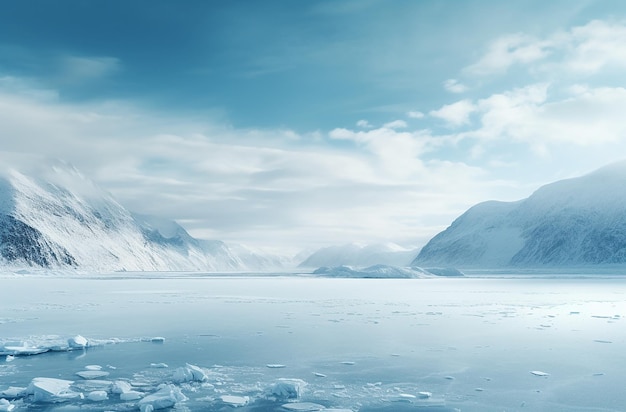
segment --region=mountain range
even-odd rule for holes
[[[240,245],[230,245],[218,240],[202,240],[194,238],[182,227],[173,221],[131,213],[111,196],[69,164],[57,160],[51,161],[21,154],[0,162],[0,260],[2,266],[17,267],[29,266],[51,268],[77,268],[82,270],[105,271],[253,271],[274,269],[282,266],[281,258],[256,252]]]
[[[429,241],[412,263],[414,265],[443,265],[463,268],[572,266],[614,264],[626,264],[626,160],[606,166],[584,176],[558,181],[541,187],[528,198],[514,202],[489,201],[475,205],[459,217],[445,230]]]
[[[313,253],[301,262],[298,266],[302,268],[334,267],[345,265],[359,267],[366,267],[379,264],[403,267],[408,266],[418,253],[418,250],[407,249],[392,243],[383,243],[363,245],[352,243],[349,244],[338,245],[321,248]]]

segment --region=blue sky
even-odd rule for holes
[[[625,156],[626,126],[622,121],[626,98],[626,4],[619,1],[347,1],[39,1],[5,3],[0,18],[0,117],[2,150],[37,153],[70,161],[133,210],[177,219],[195,235],[293,251],[302,248],[349,242],[395,242],[417,248],[475,202],[489,199],[514,200],[530,195],[539,185],[584,173]]]

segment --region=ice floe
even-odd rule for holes
[[[536,376],[544,377],[549,376],[549,374],[545,372],[536,370],[532,371],[530,371],[530,373]]]
[[[177,368],[173,376],[173,381],[177,383],[190,382],[203,382],[208,380],[208,376],[200,367],[190,364],[186,364],[186,366],[184,367]]]
[[[20,398],[24,396],[25,396],[27,388],[23,387],[18,387],[10,386],[10,387],[2,391],[0,391],[0,397],[2,398],[13,399]]]
[[[75,399],[83,399],[84,395],[71,389],[73,381],[52,378],[38,377],[32,380],[25,393],[32,396],[32,401],[37,402],[50,403],[63,402]]]
[[[30,342],[4,342],[0,347],[0,355],[15,356],[24,356],[35,355],[47,352],[51,349],[50,348],[32,345]]]
[[[110,373],[105,371],[97,370],[84,370],[86,371],[82,371],[76,372],[76,375],[84,379],[97,379],[108,376]]]
[[[120,394],[128,392],[132,390],[132,388],[131,384],[125,381],[119,380],[117,380],[112,383],[111,388],[111,392],[115,394]]]
[[[222,402],[227,405],[234,407],[240,407],[245,406],[250,402],[250,398],[247,396],[224,395],[220,397],[221,402]]]
[[[128,391],[120,394],[120,400],[125,401],[133,401],[138,400],[142,398],[144,394],[140,392],[132,390]]]
[[[6,399],[2,398],[0,398],[0,412],[9,412],[15,409],[15,406]]]
[[[295,379],[281,378],[274,383],[266,392],[267,392],[268,397],[278,400],[298,399],[301,397],[305,387],[307,384],[306,382],[300,379]]]
[[[104,401],[108,399],[108,394],[107,392],[102,390],[97,390],[99,391],[94,391],[90,392],[87,396],[87,399],[91,401],[96,402]]]
[[[157,391],[145,397],[138,402],[138,405],[141,412],[149,412],[155,410],[169,408],[180,402],[186,401],[188,399],[177,386],[170,384],[160,384]]]
[[[283,404],[281,407],[286,410],[291,411],[310,412],[321,411],[327,409],[322,405],[318,404],[309,402],[303,402],[299,403],[291,403]]]
[[[84,337],[80,335],[75,336],[75,337],[68,339],[67,343],[68,343],[69,348],[76,349],[82,349],[86,348],[89,344],[89,341]]]

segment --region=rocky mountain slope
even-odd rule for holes
[[[128,211],[109,194],[101,189],[72,166],[60,161],[52,161],[26,156],[14,156],[10,160],[0,159],[0,265],[13,267],[28,266],[52,268],[73,268],[98,271],[126,270],[131,271],[175,271],[180,270],[231,271],[263,270],[280,267],[279,259],[257,253],[238,245],[228,245],[220,241],[207,241],[193,238],[179,225],[172,221],[134,214]]]

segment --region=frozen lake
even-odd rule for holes
[[[626,367],[626,284],[624,277],[580,278],[542,278],[332,279],[278,276],[216,276],[147,274],[122,276],[116,273],[113,277],[9,276],[0,277],[0,347],[27,341],[31,347],[65,345],[68,339],[80,334],[96,345],[83,350],[49,352],[30,356],[0,356],[0,393],[11,387],[27,387],[36,376],[74,381],[71,390],[84,396],[61,403],[35,403],[32,396],[19,396],[3,407],[17,411],[138,410],[137,400],[124,401],[111,391],[110,381],[125,381],[142,396],[155,392],[162,382],[180,390],[187,400],[178,402],[174,410],[227,411],[241,403],[240,411],[336,410],[370,412],[381,411],[623,411],[625,407],[624,374]],[[195,364],[205,376],[202,381],[183,382],[175,377]],[[302,389],[299,399],[280,398],[277,382]],[[85,380],[75,373],[99,368],[108,374],[95,381]],[[107,400],[89,399],[90,392],[106,391]],[[152,337],[165,337],[163,344],[150,341]]]

